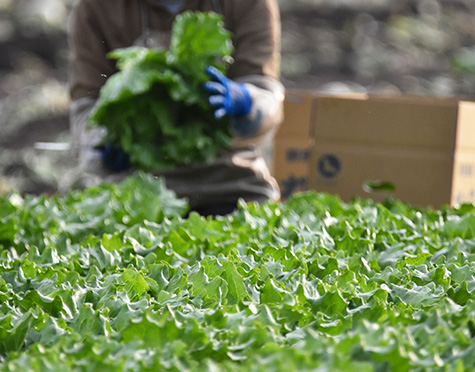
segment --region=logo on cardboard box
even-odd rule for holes
[[[336,177],[341,171],[341,161],[336,155],[329,153],[324,154],[318,159],[317,166],[318,173],[323,177],[327,179],[331,179]]]

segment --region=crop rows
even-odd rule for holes
[[[241,204],[238,211],[226,217],[203,218],[194,213],[187,215],[187,204],[165,188],[161,181],[139,173],[118,185],[105,185],[51,198],[13,195],[0,200],[0,371],[289,371],[467,371],[475,369],[474,269],[475,255],[475,210],[472,205],[436,210],[419,210],[394,200],[382,204],[360,200],[345,204],[333,196],[311,192],[296,194],[287,203]]]

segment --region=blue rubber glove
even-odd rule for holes
[[[106,145],[101,151],[101,156],[104,166],[108,169],[114,172],[119,172],[128,169],[130,166],[130,162],[128,154],[123,151],[122,149],[114,147],[110,145]]]
[[[211,94],[209,98],[209,104],[215,108],[214,115],[216,119],[220,119],[225,116],[239,116],[246,115],[250,112],[252,104],[252,100],[248,91],[244,84],[234,82],[226,77],[216,68],[212,66],[206,67],[206,73],[211,77],[212,81],[209,81],[204,84],[204,89]]]

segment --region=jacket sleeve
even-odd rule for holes
[[[247,115],[242,117],[232,117],[231,126],[236,137],[236,142],[249,142],[253,139],[258,140],[263,136],[276,131],[283,118],[283,105],[285,89],[280,79],[281,27],[279,10],[275,0],[241,0],[235,10],[235,24],[230,25],[233,36],[233,42],[235,49],[234,57],[235,61],[229,71],[229,77],[246,85],[252,100],[251,112]]]
[[[97,14],[97,6],[91,5],[91,0],[79,0],[75,6],[71,15],[68,32],[70,49],[69,74],[70,103],[69,117],[71,137],[71,141],[79,159],[79,163],[83,164],[87,155],[105,136],[105,130],[101,128],[87,129],[89,115],[95,104],[101,88],[108,77],[116,71],[114,62],[107,58],[109,48]]]
[[[80,0],[77,3],[71,15],[68,32],[70,50],[69,71],[69,82],[70,96],[72,101],[85,97],[94,98],[98,97],[100,89],[110,75],[116,72],[115,63],[106,56],[111,49],[101,25],[100,16],[96,13],[101,11],[98,6],[90,5],[95,3],[88,0]]]
[[[85,167],[89,162],[87,158],[96,151],[92,150],[102,142],[106,135],[106,129],[102,127],[97,127],[90,129],[87,128],[88,122],[88,118],[95,105],[96,101],[95,99],[88,97],[82,97],[71,102],[69,114],[71,138],[71,142],[79,161],[80,166]]]
[[[235,117],[231,117],[231,129],[235,135],[244,139],[249,139],[253,137],[259,137],[277,129],[283,118],[283,103],[285,94],[285,90],[283,86],[279,81],[268,76],[258,75],[250,75],[238,79],[239,82],[244,83],[251,97],[252,104],[250,113],[244,116]]]
[[[232,8],[225,12],[226,20],[225,19],[226,26],[232,33],[232,40],[235,50],[233,56],[234,62],[230,67],[229,74],[229,78],[234,79],[249,75],[264,75],[276,79],[280,79],[281,34],[281,23],[279,9],[275,0],[237,0],[229,2],[234,4]]]

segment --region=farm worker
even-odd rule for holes
[[[234,63],[229,67],[227,77],[211,66],[207,71],[210,79],[203,88],[209,92],[211,104],[215,111],[215,118],[229,116],[233,139],[231,147],[222,153],[211,163],[180,166],[154,173],[164,178],[167,187],[188,200],[191,208],[205,215],[226,214],[235,209],[239,199],[261,203],[266,201],[279,199],[280,193],[277,183],[271,175],[265,155],[272,147],[272,138],[282,118],[282,107],[284,88],[279,79],[280,45],[280,16],[276,0],[79,0],[73,10],[69,32],[71,55],[69,77],[71,102],[70,107],[70,120],[72,140],[78,149],[79,165],[83,187],[103,182],[118,182],[132,173],[133,169],[127,166],[127,155],[120,151],[107,148],[101,150],[97,148],[105,134],[101,128],[87,129],[87,119],[107,78],[116,72],[115,62],[106,56],[111,50],[135,45],[153,48],[168,48],[172,24],[177,14],[188,10],[205,12],[212,11],[222,14],[225,27],[232,33],[232,41],[235,51],[233,55]]]

